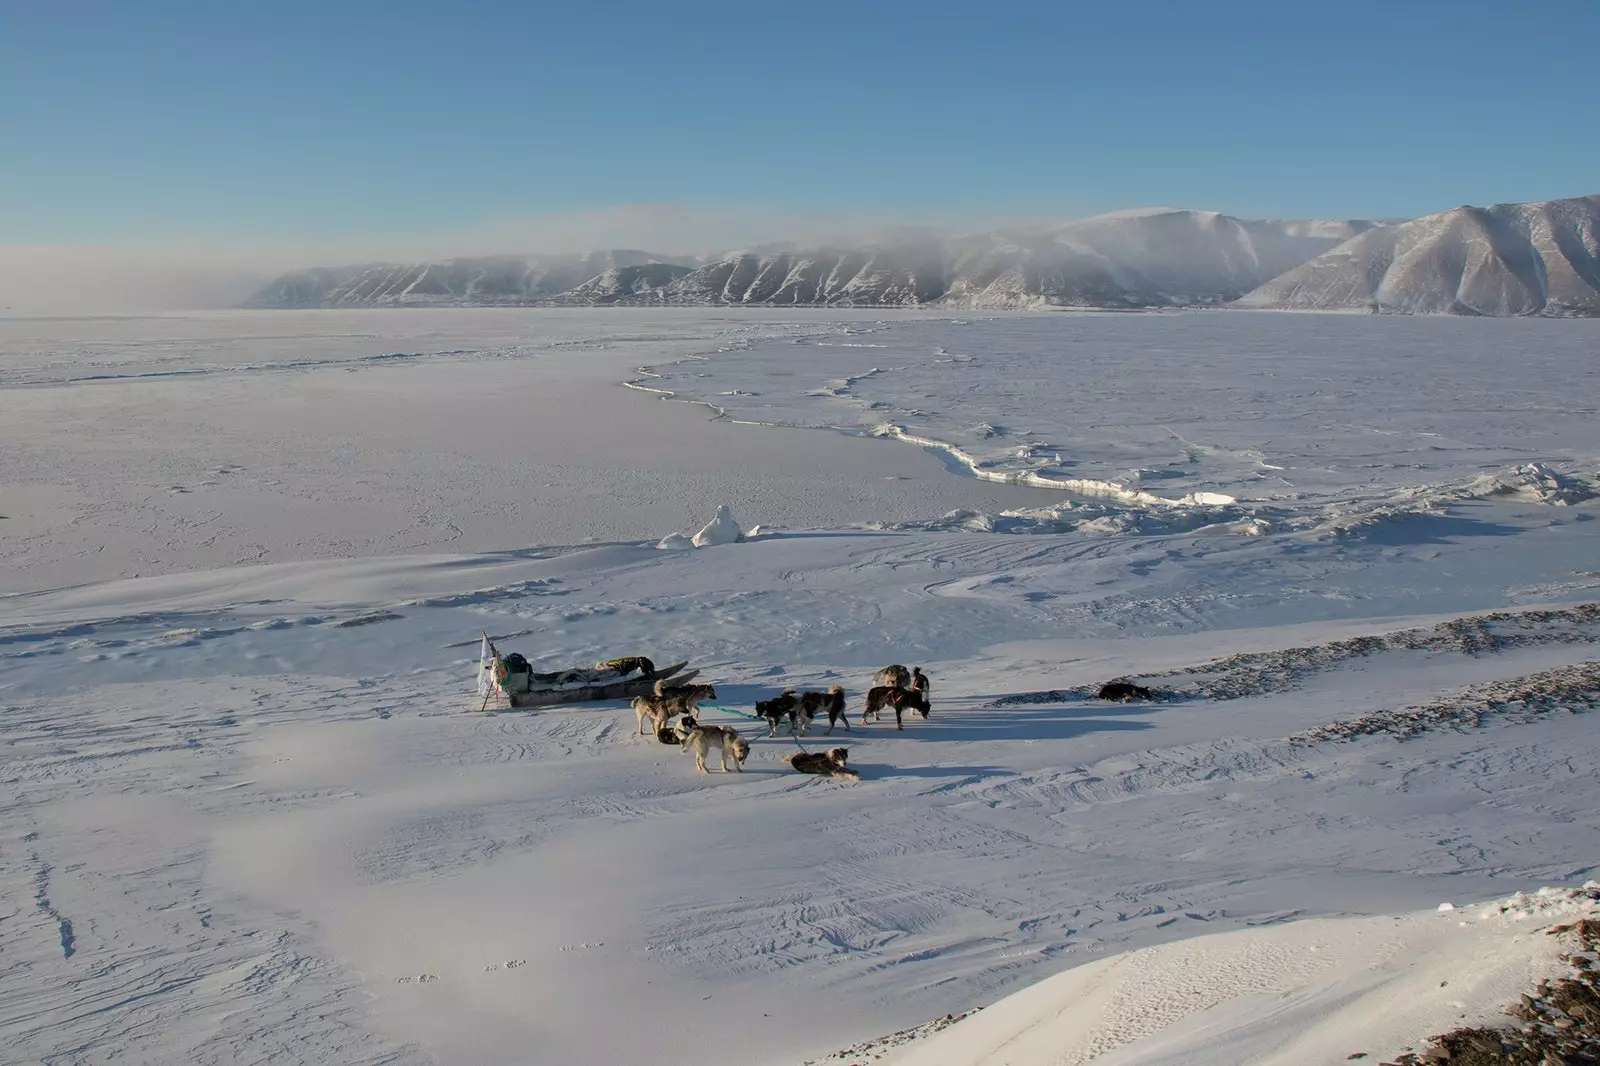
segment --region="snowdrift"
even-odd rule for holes
[[[1099,1066],[1309,1066],[1359,1060],[1382,1062],[1420,1046],[1428,1036],[1471,1025],[1508,1024],[1502,1010],[1539,981],[1564,969],[1559,958],[1571,945],[1548,932],[1557,925],[1600,913],[1600,884],[1591,882],[1582,889],[1553,889],[1459,910],[1450,905],[1402,916],[1313,920],[1201,937],[1106,958],[1049,978],[885,1059],[894,1066],[1072,1066],[1092,1062]]]

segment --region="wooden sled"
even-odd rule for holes
[[[673,684],[686,684],[698,675],[698,670],[684,670],[687,660],[658,670],[652,678],[638,678],[610,683],[560,689],[537,689],[507,693],[508,705],[515,709],[555,706],[585,702],[609,700],[630,700],[636,696],[652,694],[657,681],[670,678]]]

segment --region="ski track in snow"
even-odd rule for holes
[[[1438,464],[1376,467],[1330,432],[1307,500],[1246,501],[1318,518],[1237,537],[1179,522],[1094,530],[1022,516],[1037,536],[998,536],[961,519],[765,532],[744,542],[670,553],[651,546],[685,516],[674,502],[653,538],[450,555],[405,551],[90,582],[0,596],[0,892],[0,1037],[23,1060],[324,1063],[541,1061],[793,1063],[984,1005],[1043,977],[1129,949],[1311,917],[1387,913],[1584,880],[1600,854],[1600,748],[1593,731],[1596,535],[1584,461],[1600,451],[1583,425],[1508,400],[1499,413],[1437,429],[1421,414],[1403,432],[1449,438]],[[935,376],[908,395],[919,352],[976,381],[1037,381],[1044,322],[1100,376],[1124,356],[1187,321],[1208,351],[1272,349],[1283,326],[1225,315],[1153,317],[1125,327],[1063,319],[786,325],[778,363],[762,330],[669,373],[708,374],[678,396],[714,395],[734,420],[768,402],[830,408],[883,402],[1011,449],[1086,388],[1082,374],[960,410]],[[480,630],[551,670],[634,652],[695,665],[735,710],[790,686],[848,689],[851,727],[804,737],[806,747],[849,746],[858,784],[793,774],[783,762],[797,744],[746,719],[711,713],[752,739],[745,773],[699,775],[680,750],[639,736],[623,703],[478,715],[472,685]],[[1225,472],[1316,473],[1253,435],[1201,433],[1138,396],[1104,423],[1157,427],[1146,442],[1195,450],[1197,471],[1170,477],[1129,439],[1106,439],[1086,478],[1145,468],[1144,489],[1163,500],[1234,489]],[[921,663],[934,679],[932,717],[863,726],[859,711],[872,671],[890,662]],[[1091,699],[1097,684],[1118,676],[1150,683],[1175,698],[1125,706]],[[152,353],[94,356],[119,372],[213,367],[199,342],[174,368]],[[71,358],[40,352],[17,358],[11,383],[70,376]],[[418,370],[388,360],[302,372],[382,381]],[[1398,501],[1381,522],[1352,504],[1349,536],[1323,528],[1340,502]],[[1397,411],[1361,412],[1338,400],[1340,422],[1392,431]],[[479,353],[517,346],[510,337],[399,346]],[[713,1018],[704,1025],[617,1024],[619,1005],[654,1018]],[[1532,453],[1492,444],[1532,424],[1544,435]],[[637,344],[617,333],[604,343],[638,366]],[[178,388],[145,380],[73,389]],[[253,375],[206,372],[207,389]],[[1390,322],[1381,338],[1430,337]]]

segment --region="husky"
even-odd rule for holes
[[[926,698],[930,695],[931,689],[930,681],[920,668],[913,666],[912,675],[909,687],[914,691],[919,692]]]
[[[813,719],[823,714],[827,715],[829,724],[826,736],[831,733],[835,725],[841,722],[850,730],[846,712],[844,688],[836,684],[825,692],[806,691],[799,694],[800,712],[802,719],[801,735],[804,735]]]
[[[1120,701],[1126,703],[1135,700],[1148,700],[1154,698],[1150,689],[1132,684],[1124,681],[1115,681],[1103,685],[1097,693],[1097,698],[1108,701]]]
[[[698,710],[698,704],[702,699],[715,698],[714,688],[710,685],[675,686],[677,691],[664,695],[642,695],[634,698],[632,705],[637,717],[639,735],[646,735],[645,722],[647,718],[651,720],[654,730],[658,731],[666,727],[669,720],[676,715],[694,715]]]
[[[681,745],[687,734],[697,726],[694,717],[684,716],[670,726],[665,726],[658,729],[656,734],[659,742],[663,744],[674,745]]]
[[[903,729],[902,715],[905,709],[909,707],[918,711],[925,720],[929,716],[931,709],[929,702],[921,693],[906,689],[889,686],[878,686],[869,691],[862,719],[864,726],[870,716],[875,722],[883,708],[892,707],[895,713],[897,730]]]
[[[874,676],[875,685],[902,689],[910,687],[911,675],[903,665],[895,664],[879,670]]]
[[[838,746],[825,753],[798,753],[789,757],[788,761],[793,769],[802,773],[808,773],[855,781],[860,780],[860,774],[846,768],[848,749]]]
[[[728,772],[728,759],[732,755],[735,770],[742,772],[742,764],[749,754],[750,746],[734,729],[724,727],[696,724],[687,732],[682,742],[682,750],[686,752],[693,750],[696,755],[696,766],[702,773],[708,773],[705,761],[712,745],[719,745],[723,772]]]
[[[755,710],[758,716],[766,719],[769,724],[769,737],[776,737],[779,721],[785,717],[789,719],[791,735],[795,732],[799,714],[800,700],[795,690],[787,689],[779,696],[768,700],[755,702]]]
[[[656,679],[654,686],[654,694],[658,697],[668,698],[677,697],[697,696],[704,699],[716,699],[714,686],[707,684],[671,684],[669,679]]]

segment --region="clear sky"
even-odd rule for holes
[[[893,220],[1054,219],[1160,203],[1259,217],[1411,216],[1464,204],[1600,193],[1600,113],[1595,99],[1600,0],[1343,0],[1136,0],[969,2],[670,2],[513,0],[25,3],[0,0],[0,245],[115,244],[164,239],[281,240],[466,231],[505,219],[649,204],[851,214]]]

